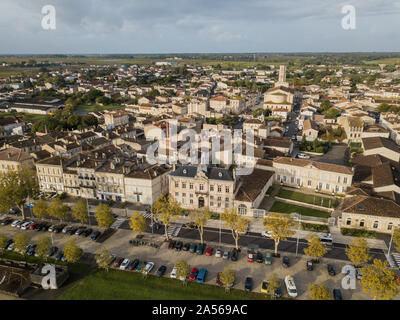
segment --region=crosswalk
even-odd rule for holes
[[[141,214],[145,217],[143,218],[150,219],[153,215],[153,213],[149,212],[146,212]]]
[[[111,226],[110,228],[114,229],[118,229],[125,221],[125,219],[123,218],[117,218]]]
[[[168,227],[167,232],[168,236],[172,236],[174,237],[178,236],[179,233],[183,225],[184,224],[173,223],[175,224],[172,224]]]
[[[397,265],[397,267],[400,267],[400,254],[398,253],[392,253],[392,256]]]

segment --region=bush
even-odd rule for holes
[[[377,238],[377,236],[376,232],[372,231],[365,230],[359,229],[345,228],[341,228],[341,231],[342,235],[349,236],[361,237],[368,238]]]
[[[307,231],[322,232],[329,233],[330,231],[329,227],[326,225],[315,224],[307,223],[301,223],[301,229]]]
[[[316,150],[317,153],[324,153],[325,149],[325,147],[319,146],[321,147],[317,147]]]

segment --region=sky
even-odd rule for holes
[[[0,54],[64,54],[159,53],[286,52],[400,52],[400,0],[355,0],[349,1],[329,0],[134,0],[0,0]],[[55,31],[42,29],[42,8],[46,5],[53,5],[56,11],[55,19],[56,25]],[[349,12],[342,13],[342,7],[351,4],[355,9],[355,29],[343,29],[342,20]]]

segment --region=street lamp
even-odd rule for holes
[[[292,214],[298,222],[297,240],[296,243],[296,258],[298,255],[299,240],[300,234],[300,228],[301,218],[301,214],[299,214],[295,212],[293,213]]]

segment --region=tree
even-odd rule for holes
[[[204,228],[207,222],[211,217],[211,213],[210,212],[207,208],[202,208],[204,209],[195,212],[194,215],[194,224],[197,228],[199,232],[200,236],[200,241],[202,245],[204,242],[204,237],[203,239],[204,233]]]
[[[276,273],[272,273],[268,282],[268,285],[266,290],[269,295],[273,297],[275,297],[275,292],[280,286],[280,282],[278,277]]]
[[[308,248],[304,248],[304,253],[309,256],[316,258],[317,260],[321,257],[327,253],[327,250],[323,244],[318,236],[314,234],[310,235],[307,240],[308,242]]]
[[[73,263],[77,262],[80,258],[83,252],[83,250],[76,245],[75,239],[70,239],[66,244],[63,250],[64,255],[67,261],[68,262]]]
[[[63,204],[62,200],[58,198],[55,198],[51,200],[48,209],[49,214],[53,217],[61,220],[61,221],[66,219],[68,217],[69,213],[69,207]]]
[[[138,232],[145,232],[147,228],[146,220],[143,215],[139,213],[136,211],[135,210],[130,218],[129,225],[132,230]]]
[[[177,269],[176,274],[177,279],[182,279],[182,281],[186,282],[186,280],[190,273],[190,268],[186,261],[182,260],[180,260],[175,263],[175,268]]]
[[[16,251],[20,253],[25,255],[26,254],[26,250],[30,240],[29,239],[26,233],[20,233],[16,235],[14,239],[14,244]]]
[[[388,263],[379,259],[374,259],[373,264],[365,267],[361,268],[362,278],[360,281],[363,287],[364,292],[369,293],[373,299],[384,300],[390,300],[394,298],[399,292],[399,288],[396,281],[396,276],[395,272],[388,267]]]
[[[231,230],[233,238],[234,238],[235,242],[236,249],[239,249],[238,243],[240,235],[246,231],[250,222],[248,219],[239,214],[238,209],[236,208],[231,208],[229,209],[225,209],[223,215],[222,213],[221,218],[225,223],[225,225]]]
[[[9,171],[5,173],[0,174],[0,211],[5,211],[16,205],[21,211],[23,219],[25,219],[24,206],[28,198],[33,199],[37,198],[39,194],[39,187],[36,174],[36,171],[29,167],[25,166],[21,166],[16,170]]]
[[[229,291],[231,286],[234,282],[236,277],[235,272],[228,266],[226,266],[220,276],[220,279],[225,288],[226,291]]]
[[[108,272],[110,264],[112,260],[109,250],[102,246],[96,251],[95,256],[96,262],[99,268],[106,269]]]
[[[182,215],[182,209],[179,204],[173,199],[171,195],[161,195],[161,197],[154,202],[152,209],[152,211],[155,216],[156,220],[160,221],[164,224],[165,234],[166,240],[170,239],[167,232],[169,226],[176,221],[179,216]]]
[[[77,220],[78,220],[83,223],[87,223],[89,219],[88,216],[88,209],[86,203],[86,201],[81,199],[76,202],[72,208],[72,216]]]
[[[333,297],[331,292],[327,286],[323,283],[309,283],[307,287],[308,287],[308,292],[312,300],[332,300]]]
[[[112,215],[112,211],[110,207],[106,204],[105,204],[100,203],[96,208],[95,215],[99,227],[109,228],[111,226],[115,219]]]
[[[346,248],[345,252],[349,259],[356,267],[368,262],[371,258],[369,254],[369,248],[365,239],[359,238],[355,238],[349,246],[349,248]]]
[[[48,203],[46,200],[42,199],[41,199],[36,202],[34,207],[33,208],[33,214],[37,217],[42,219],[47,217],[48,215]]]
[[[271,231],[270,237],[275,243],[275,247],[274,254],[277,255],[279,242],[286,239],[291,236],[295,233],[292,229],[295,225],[294,221],[292,217],[283,215],[278,213],[273,213],[264,218],[263,222],[266,231]]]
[[[6,236],[4,234],[0,234],[0,250],[3,251],[5,250],[5,246],[6,246],[8,240]]]
[[[52,245],[52,241],[51,241],[50,237],[46,236],[47,235],[42,235],[38,240],[36,249],[35,250],[35,251],[41,259],[42,258],[47,257],[47,256]]]
[[[400,228],[395,228],[394,230],[393,237],[393,241],[396,246],[396,250],[400,252]]]

